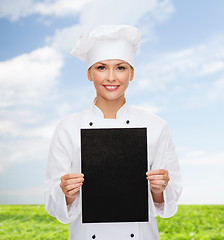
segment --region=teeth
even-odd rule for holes
[[[113,89],[117,88],[117,86],[104,86],[109,89]]]

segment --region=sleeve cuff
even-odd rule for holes
[[[154,203],[155,208],[158,215],[163,218],[168,218],[172,217],[176,213],[178,209],[177,202],[174,200],[172,188],[171,184],[168,184],[166,188],[163,193],[164,198],[164,202],[162,203]]]
[[[68,216],[71,217],[75,215],[81,214],[81,211],[78,211],[82,208],[79,207],[80,199],[80,193],[71,204],[67,205]]]
[[[74,200],[72,204],[68,205],[67,206],[65,196],[60,186],[60,182],[56,182],[52,192],[53,203],[55,207],[56,215],[57,219],[62,223],[66,224],[71,222],[75,220],[81,212],[80,209],[79,202],[79,196]]]

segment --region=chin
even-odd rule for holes
[[[124,97],[124,95],[114,96],[109,96],[101,95],[105,100],[109,101],[113,101],[121,99],[125,98]]]

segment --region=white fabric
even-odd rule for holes
[[[133,26],[129,25],[101,25],[88,32],[81,35],[71,52],[71,54],[86,62],[87,62],[88,68],[92,66],[95,63],[104,60],[114,59],[118,59],[123,60],[127,62],[132,66],[134,66],[134,55],[138,49],[140,45],[141,34],[139,29]]]
[[[164,218],[172,217],[177,212],[177,201],[180,195],[182,188],[180,170],[173,142],[166,122],[160,118],[145,111],[130,106],[126,103],[117,113],[116,119],[104,119],[103,114],[99,108],[93,103],[91,108],[82,112],[72,115],[61,121],[56,130],[51,145],[47,170],[45,193],[45,208],[51,216],[56,217],[61,223],[70,223],[70,240],[84,240],[91,239],[94,234],[97,240],[120,240],[133,239],[142,240],[151,239],[155,240],[160,239],[155,217],[159,215]],[[148,170],[159,169],[167,169],[169,172],[170,180],[168,185],[164,192],[164,198],[165,202],[161,204],[154,204],[150,190],[149,192],[149,212],[150,222],[121,223],[103,223],[93,224],[87,223],[83,224],[81,220],[81,199],[79,195],[71,205],[66,206],[65,196],[59,186],[61,176],[70,173],[81,173],[80,129],[85,128],[116,128],[118,127],[122,128],[143,127],[147,127],[148,161]],[[134,239],[130,236],[134,233]],[[129,120],[129,125],[125,122]],[[92,127],[88,124],[92,122]]]
[[[92,66],[93,64],[103,60],[116,59],[124,60],[132,66],[134,66],[134,58],[133,45],[127,41],[123,40],[116,40],[110,41],[112,40],[103,40],[96,42],[96,43],[93,48],[89,51],[87,60],[88,64],[88,68]]]

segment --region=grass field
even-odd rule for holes
[[[161,240],[177,240],[181,239],[190,240],[224,240],[224,205],[180,205],[178,212],[174,217],[167,219],[162,219],[158,217],[157,219],[160,232]],[[49,216],[46,212],[43,205],[0,205],[0,240],[6,240],[19,239],[23,240],[40,239],[46,240],[50,239],[69,240],[69,225],[64,225],[60,223],[55,219]]]

